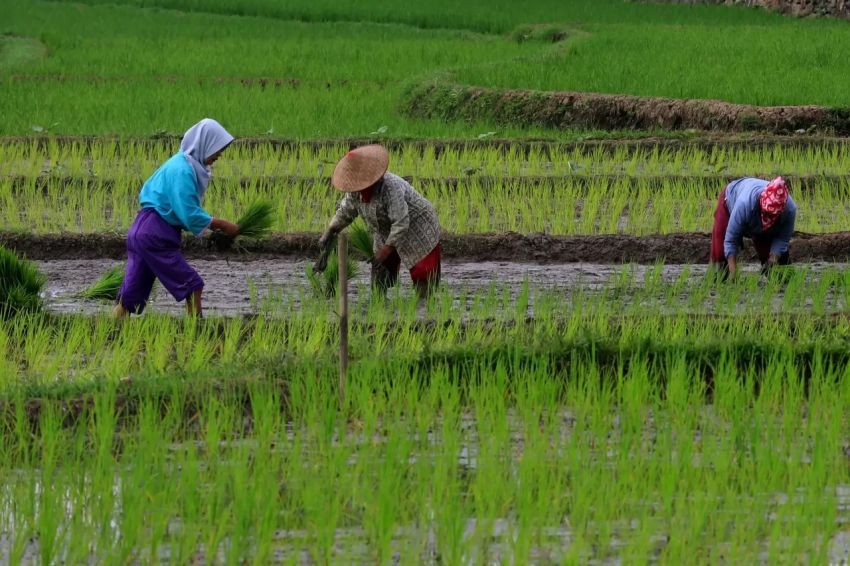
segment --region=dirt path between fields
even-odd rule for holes
[[[547,264],[579,263],[614,264],[629,262],[648,264],[661,261],[671,264],[707,263],[710,240],[708,233],[684,233],[649,236],[606,235],[588,236],[554,236],[543,234],[502,233],[496,234],[443,235],[444,258],[470,262],[502,261]],[[114,233],[40,235],[0,232],[0,244],[15,250],[33,260],[122,259],[126,256],[124,235]],[[186,256],[194,259],[241,261],[276,258],[307,259],[316,256],[318,233],[289,233],[274,235],[259,242],[246,244],[243,249],[220,252],[213,249],[202,239],[188,237],[185,241]],[[850,259],[850,231],[826,234],[796,234],[792,244],[792,258],[796,261],[815,261],[842,262]],[[745,244],[745,258],[752,257],[750,247]]]

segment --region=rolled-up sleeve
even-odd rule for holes
[[[734,208],[730,216],[724,240],[724,253],[726,257],[735,256],[739,253],[742,244],[744,229],[747,223],[749,212],[745,202],[739,202]]]
[[[409,210],[403,191],[389,185],[385,185],[388,191],[387,213],[392,224],[390,232],[386,240],[385,244],[390,246],[397,247],[399,241],[405,237],[408,231],[410,224]]]
[[[796,207],[792,202],[783,213],[780,219],[780,225],[776,236],[771,243],[771,247],[770,254],[778,256],[787,252],[790,247],[790,241],[793,235],[795,227],[796,211]]]
[[[170,185],[173,192],[170,200],[173,212],[184,228],[196,235],[200,234],[212,222],[212,216],[202,208],[193,173],[190,171],[177,175]]]
[[[354,199],[359,197],[352,194],[347,194],[340,200],[335,213],[329,224],[329,228],[335,232],[339,232],[351,224],[360,214]]]

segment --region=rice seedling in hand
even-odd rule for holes
[[[236,223],[240,228],[239,237],[250,239],[259,239],[265,236],[269,233],[274,222],[274,204],[267,200],[258,200],[248,207],[245,213],[238,219]],[[223,251],[231,248],[236,239],[221,232],[214,231],[211,236],[211,240],[218,250]]]
[[[368,229],[363,222],[358,220],[349,227],[349,239],[350,247],[364,259],[367,260],[373,256],[373,241],[372,236]]]
[[[39,310],[43,304],[40,294],[46,282],[46,276],[40,273],[34,264],[20,258],[12,251],[0,245],[0,317],[10,317],[22,312]]]
[[[305,273],[313,291],[318,297],[325,298],[331,298],[336,295],[339,278],[339,265],[338,256],[334,245],[327,257],[327,266],[323,271],[319,272],[314,271],[313,266],[308,263],[305,267]],[[354,277],[359,273],[357,263],[349,257],[346,267],[349,279]]]
[[[113,301],[117,299],[120,288],[124,278],[125,267],[124,263],[113,267],[108,270],[94,283],[79,293],[80,298],[95,300]]]
[[[268,234],[273,224],[274,204],[267,200],[260,200],[253,203],[237,221],[240,228],[239,237],[255,239],[262,238]]]

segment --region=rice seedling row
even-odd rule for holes
[[[475,180],[418,185],[420,193],[434,203],[445,231],[457,234],[496,232],[545,233],[557,235],[625,234],[632,235],[663,234],[711,230],[717,196],[723,184],[670,180],[663,180],[661,185],[638,179],[614,181],[562,178],[548,185],[517,183],[495,186]],[[138,208],[139,183],[132,181],[102,183],[98,180],[84,181],[77,187],[68,188],[59,182],[17,184],[0,179],[0,225],[6,230],[37,233],[126,231]],[[247,185],[222,178],[215,180],[205,199],[205,207],[216,215],[235,218],[256,200],[266,200],[273,206],[272,230],[278,232],[321,232],[334,212],[339,197],[330,187],[309,182],[285,185],[252,181]],[[809,191],[793,194],[801,212],[796,227],[798,231],[817,233],[845,231],[849,183],[844,179],[836,185],[817,185]]]
[[[840,140],[798,146],[779,143],[741,144],[682,144],[671,148],[663,145],[603,145],[590,143],[568,144],[478,143],[447,145],[436,142],[402,142],[392,142],[392,170],[397,174],[416,178],[521,177],[627,176],[636,177],[689,176],[695,177],[740,176],[772,172],[791,176],[845,176],[850,145]],[[39,176],[77,178],[95,177],[102,180],[143,179],[178,149],[179,140],[155,141],[94,139],[66,142],[53,137],[26,140],[0,139],[0,176],[35,177]],[[347,143],[291,143],[283,145],[272,140],[260,143],[241,143],[238,139],[215,166],[216,177],[246,179],[302,177],[315,180],[328,179],[335,163],[350,148]]]
[[[555,365],[547,354],[469,356],[463,364],[436,362],[424,369],[398,359],[365,361],[353,367],[346,401],[339,405],[334,389],[334,368],[311,363],[291,371],[282,364],[273,373],[286,381],[285,393],[262,378],[206,389],[202,383],[171,378],[157,394],[142,394],[129,411],[119,385],[106,382],[70,420],[61,404],[44,400],[36,413],[27,410],[22,392],[6,406],[0,455],[0,550],[7,560],[85,561],[93,558],[123,561],[367,561],[438,562],[471,559],[530,561],[648,560],[763,561],[843,559],[839,536],[847,521],[847,371],[816,349],[804,364],[779,344],[757,360],[731,347],[712,358],[711,405],[700,408],[708,390],[705,382],[693,379],[705,368],[675,345],[661,357],[619,347],[620,355],[604,363],[588,348]],[[159,319],[142,322],[156,325],[160,339],[149,355],[187,334],[197,342],[210,332],[204,325]],[[76,319],[63,326],[74,334],[89,330],[104,338],[113,333],[102,320]],[[216,331],[230,351],[248,329],[242,321]],[[251,339],[266,341],[275,324],[258,318]],[[142,335],[127,325],[118,332],[119,341]],[[186,362],[202,365],[206,356],[189,351]],[[27,328],[42,326],[32,318]]]

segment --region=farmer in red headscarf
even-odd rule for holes
[[[326,268],[327,253],[335,235],[353,222],[358,215],[362,217],[373,236],[372,283],[381,292],[397,282],[401,263],[409,269],[411,278],[420,296],[424,296],[440,282],[441,264],[440,224],[434,207],[405,180],[388,171],[389,155],[386,149],[379,145],[368,145],[349,151],[337,164],[332,177],[333,186],[345,193],[329,226],[319,240],[322,253],[315,266],[315,271],[322,271]]]
[[[790,241],[794,231],[796,212],[797,208],[789,193],[785,180],[780,176],[771,181],[754,178],[743,178],[732,182],[721,192],[715,214],[711,243],[710,262],[733,274],[737,272],[737,259],[745,236],[751,238],[760,261],[765,270],[775,265],[786,265],[790,262],[789,253]]]

